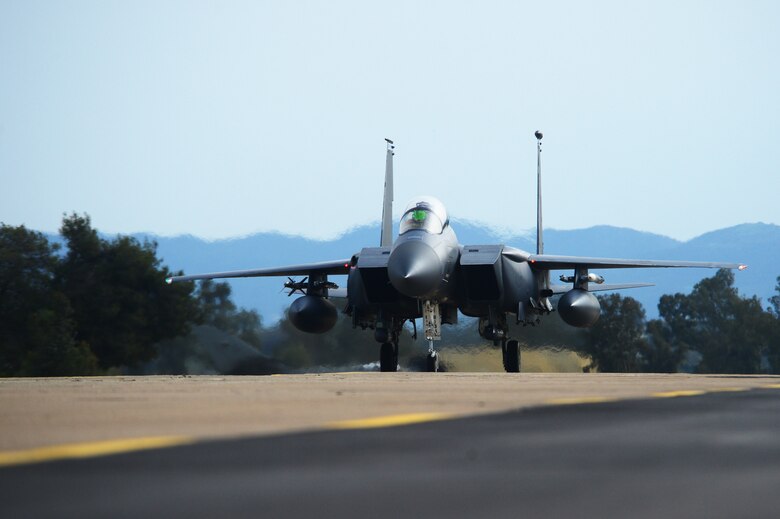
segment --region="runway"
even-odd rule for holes
[[[772,517],[780,506],[780,378],[771,377],[661,375],[391,374],[364,373],[270,377],[122,378],[0,380],[1,439],[11,447],[0,451],[0,497],[3,513],[13,517],[193,516],[259,516],[266,517],[357,516],[540,517]]]
[[[0,493],[4,514],[10,517],[135,517],[139,516],[370,517],[428,516],[447,517],[773,517],[780,505],[780,390],[756,389],[747,391],[712,393],[696,396],[539,407],[487,415],[393,427],[318,431],[216,441],[103,457],[14,466],[0,470]]]
[[[320,429],[334,422],[388,416],[431,413],[458,416],[497,412],[544,405],[672,395],[766,387],[780,383],[780,377],[742,376],[582,374],[544,373],[368,373],[364,372],[251,377],[202,376],[94,377],[34,379],[0,379],[0,464],[4,452],[76,443],[155,438],[175,438],[192,440],[263,435]]]

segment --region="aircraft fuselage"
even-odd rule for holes
[[[422,230],[412,230],[398,237],[392,248],[388,261],[388,277],[394,288],[403,295],[422,300],[434,300],[441,303],[446,303],[456,294],[457,285],[456,268],[459,256],[459,245],[453,230],[448,225],[441,234],[431,234]]]

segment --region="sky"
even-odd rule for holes
[[[499,234],[523,233],[535,227],[536,129],[543,130],[544,226],[570,230],[608,223],[686,240],[712,230],[748,222],[780,223],[780,1],[537,2],[148,1],[68,1],[0,0],[0,222],[56,232],[65,212],[89,213],[94,227],[106,233],[150,232],[165,236],[187,234],[215,240],[272,230],[326,240],[381,217],[386,136],[395,141],[395,216],[414,195],[427,194],[441,198],[452,217],[487,224]]]

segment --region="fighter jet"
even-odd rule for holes
[[[746,266],[733,263],[623,259],[550,255],[543,252],[541,174],[542,133],[536,130],[537,146],[537,249],[534,253],[503,245],[463,245],[459,243],[444,205],[432,196],[418,196],[406,206],[401,217],[398,236],[393,240],[392,223],[394,141],[387,139],[384,197],[380,242],[379,247],[366,247],[349,257],[337,260],[280,267],[167,277],[167,283],[195,280],[271,276],[288,276],[283,287],[301,295],[289,306],[288,317],[295,327],[308,333],[324,333],[332,329],[338,318],[338,311],[331,298],[347,298],[343,313],[351,318],[353,327],[372,330],[379,347],[380,371],[391,372],[398,370],[399,339],[406,322],[411,322],[417,338],[417,320],[422,318],[424,335],[428,342],[427,371],[438,371],[438,356],[433,344],[441,338],[441,325],[457,323],[459,314],[478,318],[478,333],[486,339],[500,345],[506,372],[520,372],[519,341],[508,336],[508,318],[524,325],[534,325],[554,310],[550,298],[561,294],[556,310],[567,324],[577,327],[591,327],[600,317],[600,304],[593,292],[652,286],[648,283],[606,284],[603,277],[590,270],[595,269],[638,268],[724,268],[743,270]],[[570,271],[559,278],[562,284],[550,284],[550,271]],[[347,275],[346,289],[340,287],[328,277]]]

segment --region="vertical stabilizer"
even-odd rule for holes
[[[534,135],[537,139],[537,248],[536,253],[540,255],[544,253],[543,236],[542,207],[542,193],[541,170],[541,142],[543,135],[541,131],[537,130]]]
[[[381,228],[380,247],[391,246],[393,242],[392,227],[393,181],[393,167],[394,145],[393,141],[386,138],[387,145],[386,164],[383,205]]]

